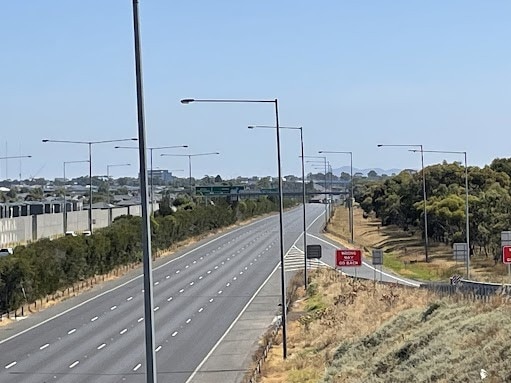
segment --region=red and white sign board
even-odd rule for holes
[[[361,250],[355,249],[336,249],[336,267],[345,267],[362,266],[362,257]]]
[[[503,262],[505,264],[511,264],[511,246],[503,246],[502,250]]]

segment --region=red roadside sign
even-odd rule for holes
[[[503,246],[502,250],[503,262],[505,264],[511,264],[511,246]]]
[[[362,266],[362,257],[361,250],[357,249],[336,249],[336,267],[343,267]]]

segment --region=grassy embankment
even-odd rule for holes
[[[481,381],[490,383],[511,381],[511,368],[507,362],[511,356],[511,323],[508,319],[511,312],[506,296],[494,298],[491,303],[473,302],[462,297],[441,298],[429,291],[399,286],[375,284],[371,281],[355,281],[330,270],[312,271],[308,292],[298,289],[299,297],[288,316],[288,357],[284,362],[282,355],[281,339],[270,351],[260,382],[267,383],[402,382],[470,382]],[[407,277],[423,280],[442,280],[455,273],[464,274],[464,266],[452,260],[452,249],[442,244],[431,244],[430,262],[425,263],[423,242],[418,235],[412,235],[391,227],[380,227],[375,219],[364,219],[358,210],[355,217],[355,247],[364,249],[367,257],[375,247],[385,248],[385,266]],[[472,261],[474,278],[481,280],[505,281],[505,269],[500,265],[494,266],[493,260],[475,256]],[[328,229],[330,237],[348,246],[347,213],[342,207],[336,213]]]
[[[355,247],[364,250],[364,256],[370,258],[372,248],[384,248],[384,266],[406,277],[423,281],[446,280],[454,274],[466,275],[466,269],[464,263],[453,260],[453,251],[450,245],[429,241],[429,262],[425,263],[425,255],[424,242],[419,232],[406,232],[394,226],[382,226],[379,220],[373,217],[363,218],[361,209],[355,209],[354,213],[355,219]],[[492,257],[476,254],[471,257],[471,279],[482,281],[490,281],[498,283],[509,283],[506,267],[500,263],[496,265]],[[340,206],[336,211],[328,228],[328,235],[333,239],[349,247],[351,246],[348,241],[350,237],[348,226],[348,210]]]

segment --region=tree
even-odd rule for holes
[[[368,172],[367,175],[368,178],[375,178],[379,175],[375,172],[377,171],[372,170]]]
[[[220,175],[218,175],[214,178],[214,182],[217,183],[221,183],[222,181],[222,179]]]

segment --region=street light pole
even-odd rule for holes
[[[206,153],[186,154],[161,154],[161,156],[171,156],[184,157],[188,157],[189,169],[189,182],[190,196],[191,198],[193,194],[192,177],[192,163],[191,158],[193,157],[200,156],[217,155],[221,154],[218,152],[210,152]]]
[[[109,170],[111,167],[130,166],[132,165],[128,163],[124,164],[111,164],[107,165],[107,201],[110,205],[111,198],[110,197],[110,180],[109,178],[110,174]]]
[[[64,189],[64,213],[63,217],[64,221],[63,227],[64,229],[64,233],[66,233],[67,229],[67,208],[66,193],[67,189],[66,184],[66,165],[68,164],[75,163],[79,163],[90,162],[87,160],[78,160],[76,161],[64,161],[63,164],[63,169]]]
[[[287,359],[287,319],[286,321],[287,311],[286,284],[285,279],[284,251],[283,230],[283,195],[281,170],[280,147],[280,132],[278,106],[278,99],[254,100],[256,99],[182,99],[181,104],[189,104],[194,102],[211,103],[270,103],[274,104],[277,139],[277,155],[279,184],[279,227],[280,249],[281,277],[281,294],[282,316],[283,353],[283,358]]]
[[[77,144],[88,145],[89,174],[89,204],[88,225],[90,233],[92,233],[93,224],[92,215],[92,194],[93,196],[92,187],[92,145],[97,144],[112,143],[119,142],[132,141],[136,141],[138,138],[127,138],[125,139],[106,140],[96,141],[81,141],[63,140],[43,139],[42,142],[45,143],[56,143],[73,144]]]
[[[150,191],[151,211],[151,215],[154,214],[154,197],[153,180],[154,176],[153,171],[153,151],[156,150],[168,149],[179,148],[188,148],[188,145],[176,145],[172,146],[150,147],[146,148],[150,150]],[[122,146],[115,146],[115,149],[139,149],[138,147]]]
[[[428,252],[429,250],[428,226],[427,213],[427,205],[426,186],[424,164],[424,159],[423,154],[424,152],[423,145],[395,144],[378,144],[377,147],[420,147],[421,157],[422,179],[423,202],[424,206],[424,232],[425,240],[424,238],[425,254],[425,261],[429,262]]]
[[[150,224],[150,217],[148,209],[147,174],[146,143],[143,88],[142,67],[140,40],[139,15],[138,8],[138,0],[133,0],[133,16],[136,84],[138,133],[139,141],[140,185],[143,225],[142,230],[144,289],[145,344],[146,350],[146,375],[147,383],[156,383],[157,379],[156,358],[154,344],[155,337],[153,304],[154,300],[153,296],[152,259],[151,249]]]
[[[470,232],[469,209],[469,189],[468,176],[467,151],[452,151],[430,150],[421,150],[422,157],[424,152],[429,153],[457,154],[463,154],[464,158],[465,176],[465,210],[466,218],[465,222],[466,228],[466,239],[467,253],[466,271],[467,279],[471,278],[470,277]],[[413,152],[417,152],[419,150],[409,150]]]
[[[304,286],[307,290],[307,239],[306,210],[306,188],[305,183],[304,160],[304,154],[303,131],[303,127],[296,127],[280,126],[279,129],[298,130],[300,131],[301,161],[302,183],[302,195],[303,217],[303,238],[304,260]],[[260,125],[248,126],[249,129],[275,129],[275,126]]]
[[[351,238],[351,243],[354,244],[354,189],[353,166],[353,152],[349,151],[320,151],[318,153],[344,154],[348,154],[350,157],[350,182],[351,186],[350,191],[350,199],[349,210],[350,208],[349,217],[349,222]]]

